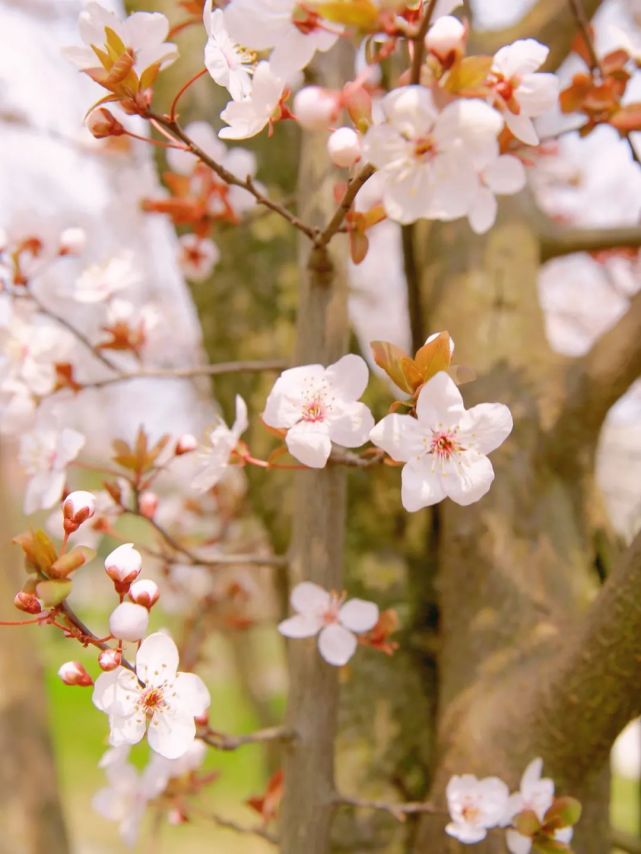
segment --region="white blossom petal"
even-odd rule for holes
[[[323,625],[322,617],[316,617],[306,614],[298,614],[279,623],[278,630],[283,636],[290,638],[305,638],[314,636],[319,632]]]
[[[406,462],[425,451],[425,428],[412,416],[394,413],[384,417],[370,432],[370,439],[377,446],[382,449],[393,459],[399,462]]]
[[[450,426],[458,423],[465,412],[461,394],[457,386],[447,373],[440,371],[425,384],[419,394],[416,407],[418,420],[434,429],[437,425]]]
[[[147,736],[150,747],[162,756],[168,759],[177,759],[186,753],[193,743],[196,733],[196,727],[193,716],[183,715],[169,715],[162,712],[156,712],[150,723]]]
[[[329,438],[338,445],[349,448],[359,447],[367,442],[371,431],[374,426],[374,419],[370,410],[364,403],[356,402],[345,404],[337,415],[330,414],[328,418]]]
[[[323,468],[326,464],[331,452],[331,442],[328,432],[328,426],[324,423],[307,422],[301,421],[293,426],[287,433],[286,442],[288,449],[293,456],[305,465],[314,468]]]
[[[179,709],[181,713],[195,717],[202,717],[210,706],[211,700],[209,691],[202,679],[196,674],[185,672],[178,672],[173,683],[172,698],[171,704]]]
[[[498,205],[495,197],[490,189],[483,187],[478,192],[468,214],[469,223],[471,227],[476,234],[484,234],[495,224],[498,209]]]
[[[367,364],[363,358],[354,354],[347,354],[326,369],[325,378],[330,383],[333,392],[348,401],[358,399],[366,389],[369,379],[369,370]]]
[[[318,646],[321,656],[330,664],[336,666],[343,666],[350,660],[357,648],[357,643],[356,636],[349,630],[337,624],[332,624],[322,629],[318,638]]]
[[[473,407],[465,412],[459,423],[459,434],[461,442],[464,446],[469,445],[481,454],[488,454],[500,446],[511,433],[513,426],[513,421],[511,413],[508,407],[499,403],[484,403]]]
[[[441,480],[433,469],[429,460],[424,459],[419,461],[410,461],[403,468],[401,475],[402,486],[401,491],[401,498],[403,506],[408,512],[414,512],[426,507],[431,506],[443,500],[446,496]]]
[[[307,581],[297,584],[293,589],[290,596],[290,603],[293,609],[298,612],[305,615],[317,615],[322,614],[327,611],[330,606],[331,600],[330,594],[320,586],[312,582]]]
[[[442,486],[446,495],[461,506],[467,506],[477,501],[488,492],[494,479],[494,471],[490,460],[486,457],[470,451],[464,454],[464,459],[460,461],[456,468],[452,467],[447,476],[441,478]]]
[[[166,680],[173,680],[176,676],[179,660],[178,650],[173,640],[166,634],[162,632],[157,632],[150,635],[142,642],[136,657],[136,673],[147,686],[159,686]]]
[[[379,610],[377,605],[372,602],[355,598],[349,600],[340,608],[339,615],[340,622],[348,629],[356,633],[360,633],[368,631],[374,627],[378,621],[379,617]]]

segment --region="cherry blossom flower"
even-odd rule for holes
[[[109,618],[109,627],[111,635],[120,640],[132,642],[138,641],[142,639],[147,631],[149,619],[149,611],[142,605],[131,602],[122,602],[114,609]]]
[[[162,756],[170,760],[181,756],[192,746],[196,733],[195,718],[203,715],[210,703],[209,692],[202,680],[194,674],[178,672],[178,651],[172,638],[159,632],[148,636],[141,644],[136,657],[136,674],[122,667],[101,674],[96,681],[92,699],[97,708],[109,716],[111,745],[115,747],[139,742],[147,732],[149,745]]]
[[[142,773],[127,761],[129,750],[127,746],[109,749],[102,758],[98,766],[105,771],[109,785],[95,793],[92,802],[93,809],[105,818],[118,823],[122,840],[128,846],[133,847],[137,840],[142,822],[148,803],[163,792],[169,780],[169,776],[166,769],[151,761]]]
[[[347,127],[342,127],[335,130],[330,136],[327,143],[328,153],[332,162],[337,166],[343,168],[348,168],[354,165],[361,157],[361,143],[359,135],[351,128]]]
[[[275,75],[287,80],[293,73],[306,67],[312,59],[316,51],[326,52],[335,44],[341,29],[324,20],[315,12],[305,10],[298,0],[232,0],[225,9],[225,21],[232,38],[251,49],[260,51],[272,48],[270,64]]]
[[[24,504],[24,512],[29,515],[39,509],[47,509],[60,500],[64,489],[67,465],[74,460],[85,443],[85,437],[77,431],[66,427],[59,432],[55,430],[35,430],[22,436],[19,453],[19,461],[30,477],[26,490]]]
[[[191,482],[191,487],[198,492],[205,492],[212,488],[222,477],[228,465],[230,456],[237,445],[242,434],[248,428],[247,408],[243,399],[237,394],[236,399],[236,412],[234,424],[230,429],[221,419],[217,425],[208,435],[208,445],[200,449],[197,454],[197,459],[199,470]]]
[[[552,804],[554,797],[554,780],[547,778],[541,778],[543,763],[542,758],[535,758],[526,768],[521,779],[519,792],[511,795],[508,804],[510,819],[523,810],[532,810],[542,823],[545,814]]]
[[[330,455],[332,442],[348,448],[358,447],[365,443],[374,422],[370,411],[366,405],[358,401],[368,383],[368,367],[360,356],[349,354],[326,368],[316,363],[285,370],[276,381],[267,399],[263,419],[268,426],[287,430],[285,441],[289,452],[303,464],[315,468],[324,468]]]
[[[381,103],[386,122],[371,126],[363,140],[364,158],[380,169],[383,176],[383,203],[389,217],[401,223],[409,223],[421,218],[451,220],[466,215],[474,203],[478,187],[477,171],[498,155],[497,136],[504,124],[499,112],[478,100],[462,99],[451,102],[439,113],[429,91],[425,87],[411,85],[395,90],[384,97]]]
[[[81,524],[91,518],[95,514],[96,501],[94,495],[88,491],[79,490],[71,493],[65,498],[62,509],[64,522],[63,523],[65,532],[69,534],[76,530]]]
[[[461,505],[466,506],[477,501],[488,492],[494,478],[493,468],[486,455],[502,444],[512,430],[512,417],[508,408],[498,403],[481,404],[465,410],[459,389],[447,373],[439,372],[424,385],[419,394],[416,406],[417,417],[395,414],[386,415],[369,434],[372,442],[384,450],[394,459],[405,464],[402,471],[402,503],[406,510],[412,512],[437,503],[447,497]]]
[[[493,158],[484,168],[479,170],[477,191],[468,213],[468,218],[473,231],[479,234],[487,232],[495,223],[498,207],[495,195],[512,195],[523,189],[527,180],[524,166],[518,158],[510,155],[504,155]]]
[[[532,118],[540,116],[552,108],[557,102],[559,90],[559,79],[552,73],[533,73],[545,62],[550,50],[544,45],[533,39],[522,39],[500,48],[494,57],[490,79],[493,85],[495,96],[495,106],[502,111],[506,124],[515,137],[530,145],[538,145],[539,139]]]
[[[359,599],[350,599],[345,602],[343,597],[328,592],[318,585],[311,582],[302,582],[292,590],[290,601],[296,615],[281,622],[278,627],[280,633],[289,638],[306,638],[318,635],[318,646],[321,656],[331,665],[342,666],[350,660],[356,650],[358,634],[368,631],[376,625],[379,617],[379,609],[375,603]]]
[[[251,76],[255,59],[255,55],[242,48],[233,41],[226,28],[224,14],[222,9],[212,9],[212,0],[207,0],[203,12],[203,19],[208,38],[205,48],[205,64],[209,73],[217,84],[226,88],[234,101],[240,101],[251,93]]]
[[[142,277],[134,259],[134,253],[130,250],[122,250],[101,263],[93,264],[84,270],[76,280],[71,291],[63,294],[80,303],[92,304],[105,301],[120,291],[127,289],[134,289],[142,283]]]
[[[230,101],[219,116],[229,126],[222,129],[219,133],[220,139],[243,139],[253,137],[262,131],[278,113],[280,103],[285,87],[283,80],[274,73],[268,62],[260,62],[257,66],[253,77],[251,93],[242,101]]]
[[[196,282],[207,280],[220,258],[220,252],[213,240],[206,238],[201,238],[194,234],[184,234],[179,239],[179,253],[178,258],[180,267],[186,278]]]
[[[446,827],[446,832],[465,844],[477,843],[486,837],[488,829],[504,823],[509,794],[508,786],[497,777],[478,779],[474,775],[466,774],[461,776],[456,775],[451,778],[447,786],[446,793],[450,815],[452,820]]]
[[[175,45],[165,41],[169,31],[169,23],[166,17],[160,13],[137,12],[122,20],[98,3],[90,1],[79,15],[79,30],[86,47],[68,47],[64,49],[65,56],[82,70],[94,68],[99,65],[94,48],[109,52],[106,42],[108,37],[107,29],[112,30],[120,39],[128,50],[133,51],[135,72],[140,76],[148,67],[158,64],[164,69],[177,58],[177,49]]]

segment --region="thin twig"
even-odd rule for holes
[[[410,84],[420,84],[420,75],[424,54],[424,42],[436,4],[437,0],[429,0],[427,7],[414,40],[414,50],[410,75]]]
[[[334,236],[340,229],[359,191],[366,182],[376,171],[374,166],[370,164],[365,164],[355,176],[351,180],[339,205],[325,228],[321,233],[314,236],[314,242],[316,247],[320,249],[326,247]]]
[[[246,190],[253,195],[257,202],[267,207],[279,215],[312,240],[316,238],[317,232],[301,220],[286,207],[268,197],[257,188],[251,176],[241,179],[232,173],[212,158],[194,142],[176,120],[169,117],[148,113],[147,118],[151,119],[183,142],[193,154],[219,176],[226,183]]]
[[[296,733],[283,726],[276,726],[256,731],[245,735],[235,736],[225,734],[209,729],[203,733],[199,733],[198,737],[210,746],[223,751],[232,751],[246,745],[253,744],[279,742],[285,743],[293,741],[296,737]]]
[[[243,834],[249,834],[257,836],[274,845],[278,845],[278,838],[273,834],[264,828],[259,826],[245,826],[211,812],[199,811],[199,815],[212,821],[221,828]]]
[[[113,648],[107,643],[98,638],[75,613],[66,600],[60,605],[60,610],[71,624],[83,635],[91,640],[93,644],[103,650],[108,650]],[[128,660],[123,657],[120,662],[122,666],[135,673],[135,668]]]
[[[387,812],[397,820],[403,822],[410,815],[425,813],[432,814],[445,814],[444,810],[440,810],[430,803],[422,802],[393,803],[376,800],[369,800],[337,794],[334,799],[334,802],[337,807],[344,806],[360,809],[364,809]]]
[[[82,383],[82,388],[100,388],[115,384],[142,379],[160,379],[164,380],[183,379],[190,379],[202,376],[216,376],[243,373],[255,373],[271,371],[279,371],[288,367],[288,362],[283,359],[274,359],[272,360],[256,360],[236,361],[196,366],[188,368],[152,368],[128,372],[121,372],[112,377]]]

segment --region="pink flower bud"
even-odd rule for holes
[[[110,633],[117,639],[125,641],[137,641],[142,639],[147,631],[149,616],[147,609],[140,605],[129,602],[123,602],[117,606],[111,614],[109,620]]]
[[[159,500],[157,495],[150,491],[145,491],[140,495],[139,502],[139,510],[141,514],[147,518],[152,519],[154,516],[158,507]]]
[[[335,165],[341,167],[346,168],[355,164],[361,158],[361,143],[358,134],[351,128],[344,127],[338,129],[332,133],[328,140],[327,147],[330,158]]]
[[[77,255],[82,253],[85,249],[87,237],[85,232],[82,228],[76,227],[71,227],[63,230],[60,239],[60,244],[59,255]]]
[[[189,820],[188,816],[184,810],[178,807],[173,807],[168,813],[167,817],[170,825],[174,826],[178,826],[187,823]]]
[[[148,610],[152,608],[154,604],[158,601],[160,594],[158,586],[153,580],[143,579],[133,583],[129,591],[129,598],[135,603],[144,607]]]
[[[463,23],[455,17],[447,15],[437,19],[428,32],[425,39],[425,45],[428,51],[432,53],[445,65],[451,65],[456,59],[464,53],[466,38],[466,29]]]
[[[142,566],[142,559],[140,553],[134,548],[132,543],[120,545],[105,558],[105,570],[109,576],[114,582],[119,592],[126,592],[129,586],[137,577],[140,574]]]
[[[126,133],[125,128],[108,109],[101,107],[91,112],[86,121],[87,127],[94,137],[99,139],[114,136],[119,136]]]
[[[197,726],[201,726],[203,727],[208,725],[209,717],[208,712],[204,711],[201,715],[195,717],[195,722]]]
[[[177,456],[194,451],[198,445],[197,439],[191,434],[186,433],[180,436],[176,443],[174,453]]]
[[[14,606],[24,612],[31,614],[38,614],[42,612],[42,607],[38,598],[34,594],[23,591],[19,591],[14,598]]]
[[[115,669],[120,666],[122,657],[120,651],[116,649],[106,649],[101,652],[98,657],[98,664],[103,671],[110,671]]]
[[[73,533],[81,524],[94,515],[95,509],[95,498],[92,493],[85,491],[74,491],[67,496],[63,503],[63,525],[66,533]]]
[[[58,675],[65,685],[87,687],[94,684],[91,677],[80,662],[70,661],[63,664],[58,671]]]
[[[295,96],[293,106],[295,116],[301,126],[308,130],[320,130],[327,129],[337,118],[340,106],[339,98],[336,93],[317,86],[309,86],[300,90]]]

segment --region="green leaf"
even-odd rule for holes
[[[85,546],[78,546],[59,558],[51,565],[47,571],[47,575],[53,579],[60,579],[65,578],[95,557],[96,551]]]
[[[581,804],[577,799],[570,797],[560,797],[555,799],[553,803],[544,815],[544,827],[546,831],[553,831],[560,828],[569,827],[576,825],[580,818],[582,810]]]
[[[512,822],[517,832],[526,837],[533,837],[541,830],[541,823],[533,810],[525,810],[516,815]]]
[[[69,580],[47,580],[39,582],[36,586],[36,594],[46,607],[55,607],[61,604],[67,597],[72,589],[72,582]]]
[[[46,533],[43,530],[39,529],[35,531],[28,531],[18,535],[12,539],[12,542],[20,546],[25,554],[28,571],[35,571],[46,574],[51,566],[57,558],[57,551],[53,543]]]

